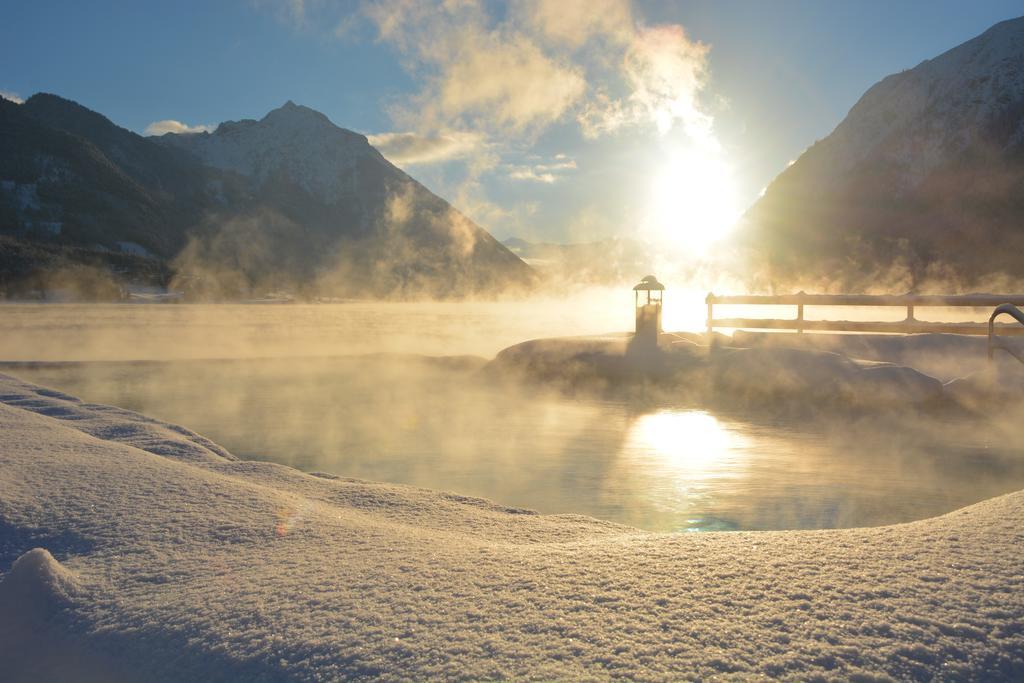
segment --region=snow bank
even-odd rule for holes
[[[909,367],[881,363],[857,362],[837,353],[804,349],[756,347],[752,348],[725,349],[712,353],[710,364],[713,396],[734,401],[757,403],[778,399],[844,406],[924,406],[942,399],[943,387],[940,381]]]
[[[21,555],[14,563],[0,586],[0,600],[19,600],[29,603],[44,603],[65,602],[72,596],[80,592],[80,588],[74,574],[58,563],[46,549],[35,548]]]
[[[732,338],[723,340],[736,346],[750,348],[793,348],[835,352],[853,358],[886,362],[910,366],[944,382],[989,370],[991,365],[987,357],[987,337],[950,334],[829,334],[825,333],[785,334],[762,332],[737,331]],[[1020,368],[1018,362],[1004,353],[998,353],[995,365],[1000,371],[1012,373]],[[1004,337],[1000,341],[1024,351],[1020,338]]]
[[[859,408],[928,407],[944,399],[942,382],[911,367],[875,360],[856,360],[841,353],[811,347],[762,344],[748,346],[702,346],[679,334],[664,334],[658,350],[642,354],[630,351],[627,338],[587,337],[531,340],[502,350],[487,368],[492,373],[517,375],[562,389],[621,394],[639,385],[648,394],[657,386],[677,400],[690,400],[702,404],[719,403],[763,405],[780,401],[797,404],[829,405],[840,409]]]
[[[87,682],[130,680],[113,659],[93,650],[69,628],[67,619],[72,610],[62,611],[76,598],[84,598],[84,592],[75,574],[63,566],[45,549],[35,548],[20,556],[0,583],[0,679],[7,681],[44,681],[53,680]]]
[[[366,677],[386,679],[602,679],[619,676],[643,679],[779,676],[882,680],[889,678],[1022,678],[1024,669],[1024,492],[1007,495],[938,518],[892,527],[811,532],[744,532],[673,535],[650,534],[583,517],[538,515],[456,495],[298,472],[275,464],[237,461],[211,443],[183,429],[116,409],[89,404],[0,375],[0,559],[4,568],[28,552],[0,582],[0,596],[19,584],[64,586],[43,631],[25,630],[19,647],[0,647],[1,669],[25,680],[59,679],[66,670],[46,658],[40,644],[60,643],[62,652],[78,652],[76,677],[160,680],[319,680]]]

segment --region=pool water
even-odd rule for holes
[[[1,371],[93,401],[117,405],[186,426],[213,439],[240,457],[284,463],[304,470],[446,490],[549,513],[580,513],[650,530],[671,532],[748,529],[812,529],[888,524],[930,517],[1003,493],[1024,488],[1024,451],[998,423],[977,424],[962,417],[779,415],[769,410],[739,413],[634,396],[628,401],[563,396],[534,386],[500,383],[479,371],[483,361],[384,354],[367,356],[63,363],[0,366]]]

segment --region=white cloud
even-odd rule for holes
[[[212,132],[216,127],[208,125],[202,125],[190,126],[177,120],[160,120],[149,124],[145,129],[144,134],[150,136],[160,136],[168,133],[181,134],[193,134],[205,132]]]
[[[534,167],[524,166],[515,166],[510,168],[508,177],[515,180],[522,180],[538,182],[549,184],[556,182],[560,178],[552,173],[540,171]]]
[[[4,90],[0,90],[0,98],[13,102],[17,104],[21,104],[25,101],[20,96],[15,93],[8,91]]]
[[[555,157],[557,161],[554,163],[537,165],[535,168],[545,171],[560,171],[575,170],[577,167],[575,160],[566,159],[565,155],[560,154]]]
[[[469,36],[454,60],[446,66],[440,81],[439,97],[431,103],[443,120],[465,116],[480,122],[495,122],[501,127],[518,133],[534,126],[543,127],[558,120],[584,94],[585,82],[579,69],[551,58],[526,36],[517,35],[494,44],[490,39],[479,40]]]
[[[459,206],[481,205],[476,214],[488,225],[510,226],[515,222],[487,200],[480,179],[486,171],[509,180],[552,185],[564,180],[576,164],[567,158],[529,159],[520,155],[554,125],[575,122],[587,139],[627,132],[637,135],[672,135],[675,143],[720,156],[721,150],[706,103],[710,46],[690,38],[681,25],[645,25],[629,0],[516,0],[498,5],[480,0],[364,0],[359,18],[345,21],[334,33],[343,40],[354,36],[353,22],[370,22],[378,41],[393,49],[416,88],[387,109],[396,127],[407,133],[393,133],[374,141],[397,163],[422,164],[456,158],[466,160],[467,174],[452,200]],[[480,135],[488,144],[475,148],[448,139],[451,129]]]
[[[618,42],[629,41],[634,23],[629,0],[524,0],[518,7],[522,20],[536,30],[553,44],[578,48],[595,38]]]
[[[605,90],[599,90],[577,117],[586,136],[595,137],[629,126],[654,125],[660,133],[666,133],[680,123],[690,137],[701,140],[711,136],[712,118],[702,110],[699,97],[707,82],[707,61],[709,47],[703,43],[691,41],[679,24],[637,29],[624,55],[621,70],[630,91],[625,98],[614,98]]]
[[[463,130],[484,130],[495,135],[532,137],[572,114],[587,137],[596,137],[628,128],[653,128],[663,134],[679,126],[692,138],[710,139],[712,120],[699,101],[708,79],[708,45],[690,39],[681,25],[642,26],[634,16],[629,0],[520,0],[501,12],[489,12],[488,6],[475,0],[386,0],[363,4],[363,14],[376,27],[378,39],[397,49],[407,69],[423,87],[402,105],[391,109],[394,120],[419,131],[456,127]]]
[[[470,1],[449,0],[435,5],[407,0],[388,0],[365,6],[364,12],[376,27],[379,39],[393,45],[403,56],[407,67],[424,86],[407,107],[394,110],[395,118],[421,129],[455,127],[515,134],[539,130],[559,119],[584,96],[586,82],[581,68],[562,56],[545,51],[538,41],[513,23],[495,23],[479,5]]]
[[[429,135],[422,135],[412,132],[391,132],[368,136],[369,142],[391,161],[400,166],[437,163],[464,158],[477,154],[485,147],[485,140],[482,134],[456,131]]]
[[[558,154],[553,163],[541,163],[529,165],[511,165],[507,167],[508,171],[507,177],[511,179],[545,183],[552,184],[563,179],[566,173],[577,168],[576,161],[567,158],[564,154]]]

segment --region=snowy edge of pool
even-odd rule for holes
[[[174,680],[379,678],[546,679],[770,677],[1020,679],[1024,672],[1024,492],[1008,494],[932,519],[886,527],[819,531],[654,534],[580,516],[540,515],[460,496],[404,486],[310,475],[280,464],[240,461],[201,435],[124,409],[92,404],[0,374],[0,605],[0,668],[13,680]]]

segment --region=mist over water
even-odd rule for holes
[[[292,357],[315,357],[367,353],[408,353],[428,355],[480,355],[490,357],[507,346],[535,337],[608,333],[629,330],[632,325],[632,291],[598,290],[570,299],[536,299],[527,301],[402,303],[356,302],[337,304],[246,305],[242,304],[187,305],[21,304],[0,305],[0,361],[135,360]]]
[[[217,441],[240,457],[275,461],[311,471],[446,490],[549,513],[581,513],[657,531],[844,527],[892,523],[929,517],[1024,486],[1024,457],[1005,431],[987,429],[964,418],[915,419],[908,417],[780,414],[693,405],[664,392],[617,397],[569,396],[483,374],[480,367],[501,348],[534,337],[625,331],[631,326],[631,291],[561,301],[422,304],[359,303],[315,306],[0,306],[0,359],[51,363],[0,365],[1,371],[93,401],[118,405],[189,427]],[[695,308],[698,330],[704,313],[699,303],[679,309]]]

